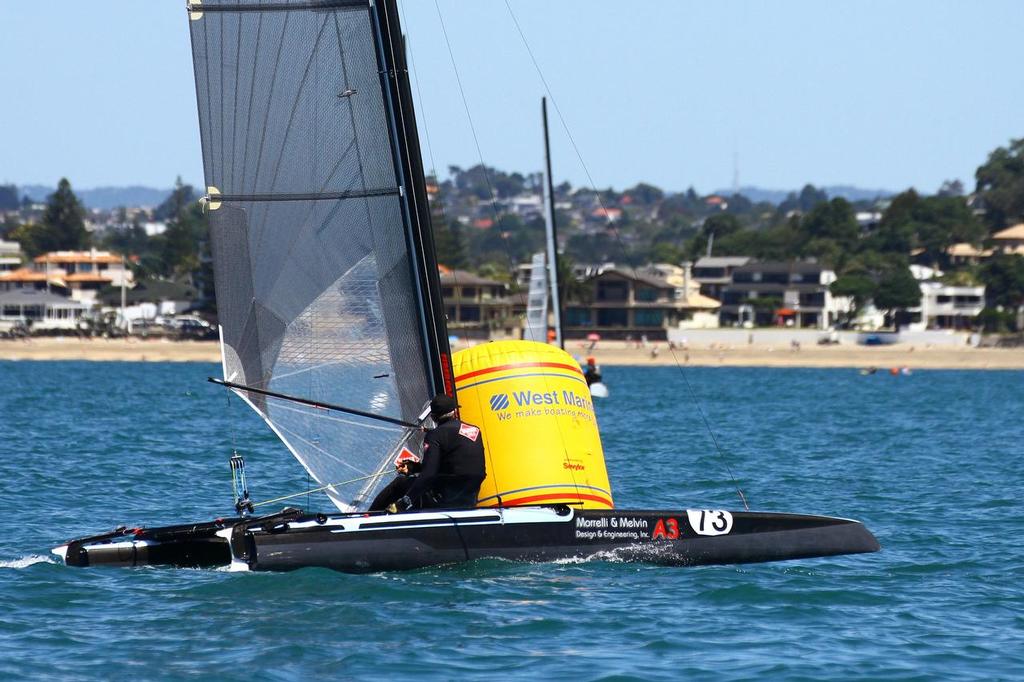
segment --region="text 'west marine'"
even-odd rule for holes
[[[562,390],[560,396],[558,390],[554,390],[543,393],[526,391],[512,392],[518,407],[534,405],[566,405],[593,411],[593,402],[566,390]]]

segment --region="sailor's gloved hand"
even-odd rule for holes
[[[412,502],[410,498],[406,495],[399,499],[395,504],[398,511],[404,511],[408,509],[412,506]]]

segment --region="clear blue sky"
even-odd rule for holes
[[[1021,54],[1024,2],[1017,0],[818,0],[697,2],[688,0],[509,0],[597,186],[623,188],[644,180],[673,191],[692,185],[704,192],[733,185],[734,155],[739,161],[741,184],[787,189],[804,185],[851,184],[866,188],[936,190],[944,179],[960,178],[971,188],[975,169],[992,149],[1024,134],[1024,71]],[[52,184],[65,175],[79,188],[135,184],[166,188],[178,176],[201,185],[202,170],[184,0],[48,0],[41,2],[0,1],[0,182]],[[543,88],[502,0],[439,0],[486,163],[507,170],[532,171],[541,168],[539,103]],[[417,102],[421,128],[426,125],[435,166],[471,166],[478,161],[433,0],[402,0],[422,101]],[[556,117],[553,134],[556,180],[589,183]]]

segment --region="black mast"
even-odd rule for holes
[[[555,284],[552,288],[552,301],[559,345],[564,351],[564,338],[561,311],[560,290],[558,283],[559,271],[558,267],[557,238],[557,229],[554,206],[554,192],[552,175],[546,97],[542,97],[542,111],[545,153],[548,205],[546,209],[549,216],[552,246],[551,251],[552,266],[551,281]]]
[[[455,397],[455,387],[450,358],[451,354],[441,292],[428,198],[409,79],[404,40],[401,31],[398,8],[395,0],[377,0],[371,4],[371,15],[375,19],[383,64],[382,78],[389,95],[397,145],[397,161],[405,180],[404,192],[408,210],[410,251],[418,279],[426,334],[426,342],[435,392],[444,392]]]

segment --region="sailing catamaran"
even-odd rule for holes
[[[579,368],[563,350],[528,342],[487,343],[474,353],[450,354],[430,224],[430,216],[396,0],[194,0],[188,4],[221,334],[223,384],[256,410],[338,509],[330,514],[292,508],[253,517],[239,457],[232,457],[238,516],[158,528],[127,528],[71,541],[53,550],[70,566],[117,565],[226,566],[233,570],[287,570],[315,566],[354,572],[404,569],[490,557],[531,561],[597,556],[670,565],[755,562],[876,551],[879,543],[859,521],[821,516],[699,509],[656,511],[614,509],[593,412]],[[457,393],[463,410],[484,427],[488,474],[475,509],[434,509],[391,515],[364,512],[400,450],[419,448],[428,399],[437,392]],[[515,471],[520,461],[530,460],[528,471]]]

